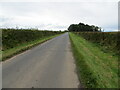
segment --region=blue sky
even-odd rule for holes
[[[16,2],[18,0],[9,0],[9,3],[8,0],[1,0],[0,3],[0,27],[17,27],[15,26],[22,28],[38,28],[41,30],[66,30],[70,24],[77,24],[81,22],[92,25],[96,25],[101,27],[104,28],[105,31],[113,31],[117,30],[118,26],[118,0],[105,0],[107,1],[99,0],[78,0],[67,0],[61,1],[59,0],[56,2],[53,0],[51,2],[46,0],[44,2],[40,0],[38,3],[38,0],[30,0],[28,3],[28,0],[21,1],[19,0]]]

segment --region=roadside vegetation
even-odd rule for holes
[[[118,36],[119,38],[120,32],[77,32],[74,34],[76,34],[83,37],[85,39],[99,46],[100,46],[100,47],[104,53],[105,53],[109,52],[110,54],[110,52],[114,54],[112,55],[119,55],[120,51],[120,47],[118,43],[119,43],[118,39],[119,40]]]
[[[2,29],[2,61],[13,56],[14,55],[30,48],[43,42],[45,42],[45,41],[57,36],[58,35],[64,32],[58,31],[41,31],[37,30],[23,29]]]
[[[118,33],[110,33],[92,32],[70,32],[69,35],[71,40],[73,53],[76,60],[76,62],[78,74],[80,81],[84,86],[84,87],[91,88],[118,88],[118,59],[119,49],[117,41],[117,37]]]

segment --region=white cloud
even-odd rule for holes
[[[118,12],[118,8],[116,0],[109,0],[112,2],[100,2],[100,0],[96,0],[98,2],[95,2],[95,0],[91,0],[93,1],[91,2],[87,2],[87,0],[83,1],[85,2],[36,2],[38,3],[34,2],[30,3],[31,2],[1,2],[0,5],[0,12],[1,10],[0,17],[0,22],[2,23],[2,27],[17,27],[15,26],[24,27],[37,27],[41,29],[47,29],[52,30],[50,29],[57,30],[63,30],[67,29],[70,24],[72,24],[82,22],[90,24],[94,24],[102,27],[102,28],[114,30],[117,29]]]

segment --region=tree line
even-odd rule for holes
[[[68,31],[73,32],[101,32],[101,27],[96,26],[92,25],[84,24],[85,23],[80,23],[78,24],[72,24],[68,27]]]

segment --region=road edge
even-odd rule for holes
[[[2,55],[2,60],[0,60],[0,62],[3,62],[8,60],[16,56],[17,55],[24,53],[24,52],[30,50],[28,49],[32,49],[32,48],[41,44],[45,42],[54,38],[63,34],[64,33],[56,35],[48,37],[47,37],[44,39],[36,43],[26,47],[24,47],[21,49],[12,54],[5,57],[3,57],[3,52]]]

